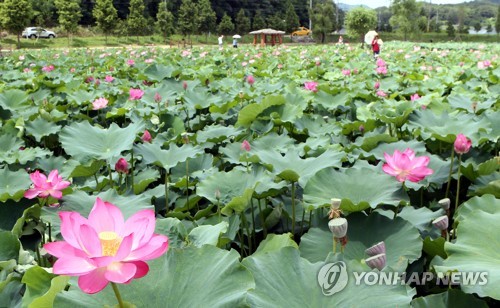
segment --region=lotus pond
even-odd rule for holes
[[[0,307],[320,307],[446,307],[452,303],[480,307],[497,304],[500,299],[500,162],[499,158],[500,114],[500,45],[450,44],[416,46],[409,43],[387,43],[379,59],[357,46],[343,45],[224,49],[198,46],[192,49],[133,48],[18,51],[0,61]],[[390,282],[375,280],[384,275],[398,276]],[[457,273],[458,279],[446,279]]]

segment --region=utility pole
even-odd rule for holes
[[[309,11],[309,28],[312,32],[312,20],[311,16],[313,12],[312,11],[312,0],[308,1],[310,2],[309,5],[310,10]]]

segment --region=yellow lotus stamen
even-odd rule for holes
[[[122,238],[119,237],[117,233],[110,231],[106,231],[104,232],[100,232],[99,235],[98,234],[102,247],[102,255],[105,256],[115,256],[119,248],[122,241]]]

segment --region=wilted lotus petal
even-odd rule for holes
[[[386,263],[386,257],[385,253],[381,253],[383,254],[379,254],[366,259],[365,261],[368,266],[373,269],[378,268],[376,269],[381,270],[385,267]]]
[[[439,199],[438,203],[441,207],[444,210],[448,210],[450,207],[450,200],[449,198],[445,198],[440,200]]]
[[[445,230],[448,228],[449,222],[448,216],[444,215],[439,217],[432,222],[433,225],[440,230]]]
[[[341,238],[345,237],[347,232],[348,224],[347,220],[344,218],[336,218],[329,221],[328,226],[335,238]]]
[[[385,245],[386,244],[382,241],[370,247],[365,250],[365,253],[370,256],[374,256],[380,254],[385,254],[386,250]]]

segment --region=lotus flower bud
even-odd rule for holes
[[[444,215],[439,217],[433,221],[432,222],[433,225],[440,230],[447,230],[449,223],[449,221],[448,216]]]
[[[378,268],[376,269],[381,270],[385,267],[386,263],[386,257],[385,253],[381,253],[383,254],[379,254],[366,259],[365,261],[368,266],[373,269]]]
[[[241,145],[241,149],[248,152],[252,149],[251,148],[250,143],[246,140],[244,140]]]
[[[216,189],[215,193],[215,197],[218,201],[221,197],[221,193],[219,189]]]
[[[329,221],[328,226],[335,238],[341,238],[345,237],[347,232],[348,224],[347,220],[344,218],[336,218]]]
[[[253,85],[255,81],[254,77],[251,75],[250,75],[246,77],[246,80],[249,85]]]
[[[468,152],[469,152],[470,149],[472,144],[470,139],[468,139],[465,135],[461,134],[458,134],[454,143],[454,149],[456,153],[460,154],[464,154]]]
[[[185,81],[183,81],[182,84],[184,90],[187,90],[188,86],[187,82]]]
[[[115,170],[119,173],[121,173],[128,174],[129,170],[128,171],[129,167],[128,162],[124,159],[126,158],[120,158],[115,165]]]
[[[444,211],[449,210],[450,206],[450,200],[449,198],[445,198],[440,200],[439,199],[438,203],[441,207]]]
[[[332,198],[331,201],[331,209],[335,209],[336,210],[340,208],[341,200],[341,199],[336,198]]]
[[[148,130],[145,130],[142,136],[141,135],[141,140],[144,142],[150,143],[152,139],[152,137]]]
[[[382,241],[370,247],[365,250],[365,253],[370,256],[373,256],[381,254],[385,254],[386,250],[385,245],[386,244]]]
[[[162,101],[162,97],[157,91],[154,96],[154,100],[156,103],[160,103]]]

